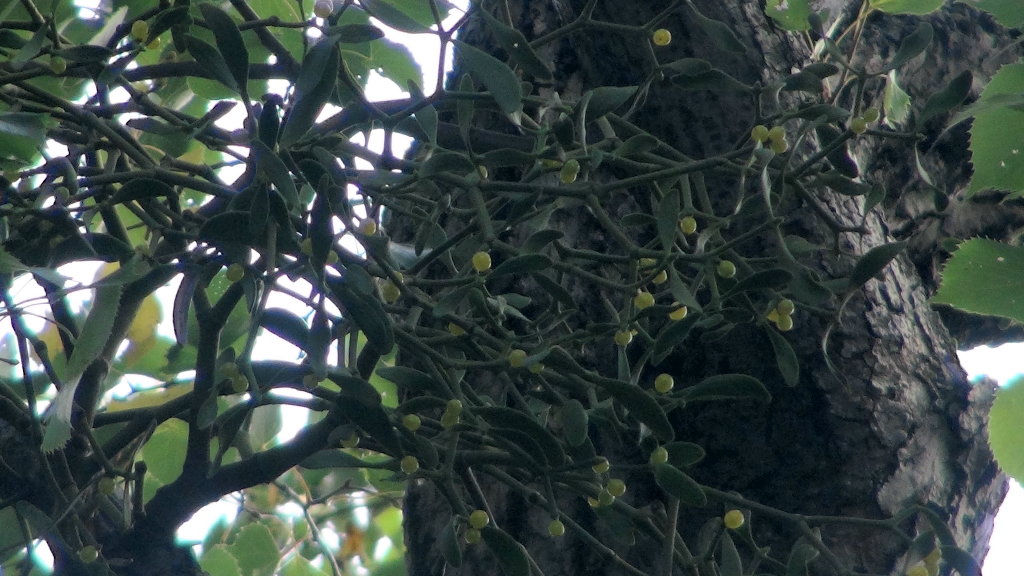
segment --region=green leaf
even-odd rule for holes
[[[772,269],[763,270],[756,272],[744,278],[735,284],[727,293],[729,295],[737,294],[747,291],[757,290],[780,289],[786,286],[793,278],[792,273],[787,270],[780,268],[770,268]]]
[[[434,392],[443,395],[450,394],[443,385],[427,374],[415,369],[403,366],[385,366],[377,369],[377,374],[399,386],[404,390],[410,392]]]
[[[961,104],[968,97],[973,81],[973,76],[970,70],[966,70],[954,78],[943,89],[929,97],[922,111],[917,119],[917,125],[922,125],[932,118],[946,113],[953,108]]]
[[[441,553],[446,562],[453,567],[457,568],[462,565],[462,551],[457,531],[459,522],[457,518],[453,517],[446,525],[441,535],[440,542]]]
[[[687,76],[696,76],[708,72],[713,69],[711,63],[706,60],[695,58],[683,58],[664,65],[662,68],[669,73],[679,74]]]
[[[488,276],[488,280],[508,275],[521,275],[533,272],[543,271],[549,269],[552,263],[551,259],[547,256],[542,254],[524,254],[509,259],[503,262],[498,266],[492,270]]]
[[[258,170],[265,174],[281,195],[289,212],[295,210],[299,203],[298,192],[291,174],[286,165],[276,153],[260,140],[253,140],[251,144],[253,153],[255,154]]]
[[[900,45],[892,59],[882,72],[896,69],[900,67],[923,52],[930,44],[934,35],[934,28],[926,21],[921,21],[913,32],[901,41]]]
[[[604,86],[593,89],[589,93],[589,99],[585,95],[582,101],[586,103],[586,114],[585,119],[588,121],[599,118],[609,113],[614,111],[627,102],[637,92],[638,86],[625,86],[621,87],[609,86]]]
[[[988,12],[1002,25],[1008,28],[1024,28],[1024,11],[1021,10],[1019,0],[972,0],[971,5],[980,10]]]
[[[870,7],[890,14],[906,14],[921,15],[928,14],[937,10],[945,3],[945,0],[869,0]]]
[[[800,369],[799,362],[794,350],[786,338],[775,330],[769,327],[766,331],[770,339],[775,356],[777,365],[786,385],[791,387],[795,386],[799,383]]]
[[[233,92],[239,93],[240,87],[232,71],[218,49],[201,39],[191,35],[186,35],[189,52],[204,71]]]
[[[819,556],[819,552],[816,548],[806,541],[805,537],[800,537],[794,544],[791,550],[790,556],[787,563],[786,576],[804,576],[809,573],[808,565]]]
[[[1009,104],[1004,106],[976,111],[971,131],[970,146],[974,171],[968,190],[970,195],[989,188],[1014,192],[1014,198],[1024,194],[1024,154],[1020,154],[1021,142],[1017,130],[1008,130],[1007,126],[1024,126],[1024,106]],[[984,105],[990,101],[1007,97],[1017,98],[1024,93],[1024,64],[1017,63],[1002,67],[985,88],[977,105]]]
[[[691,330],[700,318],[701,314],[695,311],[690,311],[684,319],[666,324],[655,340],[652,350],[652,362],[656,365],[660,364],[663,360],[671,354],[675,347],[682,343],[689,334]]]
[[[684,388],[680,391],[680,397],[688,402],[723,400],[738,400],[749,399],[767,403],[771,401],[771,395],[758,379],[751,376],[740,374],[720,374],[709,377],[695,385]]]
[[[294,554],[286,561],[284,565],[278,573],[281,576],[328,576],[328,573],[318,568],[307,559],[299,554]],[[379,574],[379,570],[375,573]]]
[[[736,53],[742,53],[746,52],[747,48],[737,37],[730,26],[720,21],[708,18],[698,11],[694,4],[691,1],[688,5],[694,13],[696,23],[711,39],[719,49]]]
[[[982,569],[972,555],[966,551],[956,546],[941,546],[940,551],[943,562],[957,571],[962,576],[982,576]]]
[[[808,30],[810,27],[808,20],[811,10],[807,0],[768,0],[765,10],[766,14],[776,22],[781,28],[792,31],[801,31]]]
[[[874,247],[859,259],[851,273],[848,284],[848,289],[855,289],[863,285],[884,269],[906,246],[906,242],[895,242]]]
[[[674,430],[664,411],[654,397],[643,389],[633,384],[611,380],[602,380],[598,385],[611,395],[641,422],[649,427],[656,437],[663,442],[668,442],[674,440]]]
[[[492,97],[504,113],[511,116],[518,112],[521,108],[522,94],[519,78],[507,65],[488,54],[466,43],[456,40],[455,45],[457,55],[465,65],[467,70],[486,86]]]
[[[540,80],[549,80],[553,77],[548,66],[536,53],[522,32],[505,24],[492,15],[487,9],[479,11],[487,21],[488,26],[494,34],[500,46],[510,57],[515,62],[528,74]]]
[[[994,457],[1002,470],[1019,482],[1024,481],[1024,452],[1021,448],[1024,444],[1024,426],[1019,425],[1024,414],[1024,378],[1018,376],[996,392],[995,400],[989,412],[988,425],[988,440]]]
[[[174,189],[163,181],[150,178],[137,178],[129,181],[120,187],[110,200],[110,204],[124,203],[146,198],[154,198],[158,196],[163,196],[169,198],[177,196]]]
[[[10,63],[15,66],[15,69],[20,69],[19,65],[29,61],[37,56],[41,50],[49,28],[47,25],[40,25],[38,29],[34,33],[30,40],[23,45],[14,56],[10,59]]]
[[[404,12],[393,6],[394,2],[389,2],[385,0],[360,0],[360,4],[372,15],[386,25],[400,31],[412,34],[431,33],[429,26],[411,17]]]
[[[899,85],[897,81],[897,74],[895,70],[891,70],[888,74],[883,97],[883,106],[886,123],[892,125],[902,124],[909,118],[910,108],[910,97]]]
[[[688,467],[700,462],[705,457],[705,451],[700,445],[688,442],[680,441],[662,445],[666,449],[669,455],[669,463],[677,468]]]
[[[700,485],[689,476],[672,465],[665,463],[655,464],[655,479],[658,485],[670,495],[678,498],[681,504],[693,507],[704,507],[707,502],[707,497]]]
[[[493,526],[489,525],[480,530],[484,542],[498,560],[503,572],[508,576],[530,576],[529,560],[526,551],[520,543],[507,533]]]
[[[657,227],[658,239],[664,252],[669,252],[673,249],[679,221],[679,191],[676,187],[672,187],[664,196],[661,201],[657,206]]]
[[[337,46],[332,42],[323,39],[311,49],[303,60],[296,83],[294,104],[290,108],[280,135],[279,144],[280,148],[286,148],[297,142],[310,128],[333,92],[337,74],[340,55]]]
[[[480,417],[492,426],[520,431],[528,435],[540,446],[549,465],[558,466],[564,463],[566,456],[558,441],[545,426],[543,426],[533,417],[517,410],[505,407],[478,407],[473,409],[473,414]]]
[[[144,446],[142,452],[142,458],[147,464],[149,473],[163,484],[168,484],[172,482],[181,474],[184,464],[188,433],[188,425],[182,420],[172,419],[164,422],[159,425]]]
[[[749,93],[753,91],[752,87],[740,81],[719,69],[714,69],[697,75],[688,76],[684,75],[677,75],[672,77],[672,82],[686,90],[716,90]]]
[[[565,235],[562,231],[551,229],[544,229],[531,234],[529,238],[522,244],[521,251],[525,253],[532,253],[541,251],[545,247],[552,242],[560,239]]]
[[[327,285],[342,305],[344,315],[352,319],[359,329],[366,334],[368,342],[375,347],[382,353],[388,353],[394,346],[394,334],[391,320],[385,312],[379,299],[373,294],[360,290],[352,283],[350,278],[340,279],[333,277],[327,277]]]
[[[280,307],[267,307],[260,317],[260,324],[269,331],[300,349],[304,349],[309,337],[309,331],[305,321],[290,311]]]
[[[255,576],[260,575],[269,575],[273,573],[281,559],[279,549],[268,527],[258,523],[252,523],[241,528],[230,545],[230,551],[237,559],[244,574]]]
[[[236,85],[243,95],[246,94],[249,69],[249,55],[239,29],[232,18],[225,12],[213,4],[205,3],[199,6],[205,20],[213,33],[218,50],[235,81]]]
[[[723,532],[721,538],[719,568],[720,566],[720,576],[743,576],[742,562],[737,549],[731,537],[728,532]]]
[[[341,449],[326,449],[317,452],[306,458],[300,464],[301,467],[308,469],[358,468],[374,467],[378,467],[372,463],[357,457]]]
[[[588,439],[588,414],[582,403],[575,399],[570,399],[562,406],[561,413],[561,422],[566,439],[570,446],[576,447],[581,445]]]
[[[211,576],[241,576],[242,573],[238,559],[233,555],[229,546],[225,544],[217,544],[208,549],[204,549],[203,553],[199,560],[199,564],[202,569]]]

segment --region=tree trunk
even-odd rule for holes
[[[797,312],[795,329],[786,336],[797,351],[801,368],[799,384],[788,388],[780,379],[772,346],[762,330],[735,328],[726,337],[704,342],[694,339],[658,367],[686,383],[722,373],[752,374],[766,384],[774,398],[770,405],[712,404],[672,415],[677,438],[702,444],[708,456],[691,470],[697,481],[774,508],[805,515],[889,518],[909,504],[930,503],[951,526],[957,542],[980,562],[987,549],[994,515],[1005,493],[1005,480],[995,467],[985,441],[984,419],[993,388],[990,383],[971,386],[956,360],[956,338],[1000,338],[973,318],[952,315],[953,336],[928,302],[944,255],[937,242],[944,236],[965,237],[983,232],[1001,238],[1013,228],[1020,215],[993,204],[966,203],[960,196],[970,170],[965,162],[966,130],[941,133],[946,117],[930,122],[926,140],[918,144],[924,162],[952,204],[944,210],[922,205],[922,197],[931,198],[915,170],[911,141],[862,137],[852,152],[865,179],[889,191],[885,201],[864,216],[864,199],[825,193],[813,197],[835,225],[864,229],[859,234],[837,233],[808,204],[796,202],[781,209],[786,232],[823,245],[835,240],[837,250],[809,261],[825,279],[848,276],[858,257],[872,247],[906,238],[911,248],[855,294],[832,326],[827,316]],[[758,4],[733,0],[725,2],[696,1],[703,15],[725,22],[747,48],[742,54],[719,51],[694,21],[693,12],[682,6],[657,26],[672,30],[674,43],[658,52],[659,62],[701,57],[746,84],[769,83],[810,63],[810,47],[801,37],[776,30]],[[686,91],[666,81],[654,83],[631,121],[691,157],[703,158],[731,150],[757,120],[748,98],[709,91]],[[936,31],[934,43],[899,76],[903,88],[923,100],[965,69],[984,80],[1015,55],[989,59],[1012,41],[1006,32],[962,3],[925,18]],[[595,87],[638,85],[647,47],[646,37],[583,28],[544,53],[556,68],[554,86],[537,88],[542,95],[556,89],[566,102]],[[615,557],[597,552],[571,533],[561,540],[548,539],[543,528],[547,515],[530,504],[485,484],[498,524],[525,545],[543,574],[627,574]],[[442,567],[435,540],[450,512],[428,484],[411,488],[406,505],[410,575],[496,573],[493,556],[473,548],[458,569]],[[878,527],[837,524],[823,527],[822,538],[834,555],[833,563],[817,561],[817,572],[889,574],[908,567],[901,561],[908,545]],[[645,24],[671,3],[637,2],[523,0],[510,3],[511,23],[533,39],[569,23],[594,4],[593,19],[622,24]],[[874,14],[866,27],[855,64],[878,70],[920,19]],[[561,504],[621,557],[644,572],[657,573],[658,548],[641,532],[635,540],[603,531],[598,515],[577,502]],[[565,243],[602,251],[603,233],[576,208],[555,213],[550,226],[566,232]],[[800,535],[795,523],[760,517],[754,510],[754,540],[786,552]],[[659,492],[646,473],[627,476],[629,504],[659,510]],[[705,520],[725,510],[717,503],[705,509],[684,509],[677,527],[685,542],[693,542]],[[490,35],[477,21],[461,38],[495,52]],[[727,205],[737,182],[709,176],[707,186]],[[616,364],[590,349],[580,361],[614,377]],[[622,194],[608,210],[618,218],[647,203]],[[647,454],[619,453],[606,437],[604,451],[629,463],[644,464]],[[743,249],[752,255],[769,253],[771,238],[748,239]],[[600,288],[577,287],[576,302],[600,302]],[[880,107],[882,82],[866,85],[866,103]],[[858,6],[843,4],[841,20],[849,22]]]

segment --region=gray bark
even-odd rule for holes
[[[847,305],[830,336],[827,351],[839,374],[827,369],[820,343],[827,322],[798,312],[796,329],[790,336],[802,364],[800,385],[788,389],[779,379],[770,345],[760,331],[736,329],[724,339],[689,348],[666,361],[677,380],[694,381],[719,372],[752,374],[767,384],[774,397],[771,406],[704,406],[676,418],[677,437],[703,444],[709,456],[693,470],[699,481],[793,513],[885,518],[909,503],[932,502],[949,520],[959,544],[980,561],[985,554],[995,512],[1005,493],[1005,480],[993,463],[985,441],[984,418],[992,384],[970,386],[956,360],[956,337],[973,342],[1008,338],[975,318],[948,314],[954,336],[926,300],[936,287],[938,268],[945,255],[936,242],[946,235],[962,238],[981,233],[1003,238],[1020,226],[1020,211],[988,203],[966,203],[962,193],[969,171],[965,159],[966,132],[961,129],[942,134],[945,118],[934,120],[926,141],[919,144],[925,163],[950,200],[950,207],[937,211],[922,200],[929,197],[913,167],[912,143],[864,138],[854,153],[864,176],[889,190],[886,202],[867,215],[864,235],[839,235],[840,251],[815,263],[825,278],[848,274],[859,253],[895,239],[909,239],[911,247]],[[662,61],[685,57],[704,58],[746,83],[765,82],[809,63],[809,47],[797,37],[777,32],[756,2],[696,2],[705,15],[725,22],[750,49],[742,54],[722,54],[692,25],[686,8],[663,23],[676,37]],[[754,119],[749,101],[713,92],[684,92],[666,82],[654,84],[634,121],[687,154],[698,158],[724,152],[743,139]],[[956,3],[927,18],[936,30],[936,41],[901,79],[908,93],[925,98],[965,68],[975,71],[978,87],[1003,63],[1015,58],[1012,50],[990,58],[1012,41],[1008,34],[965,5]],[[567,101],[596,85],[635,85],[643,48],[639,38],[603,33],[574,35],[547,54],[557,67],[555,87]],[[545,574],[620,574],[623,568],[570,536],[555,542],[544,535],[544,513],[495,491],[492,503],[501,513],[495,520],[524,544]],[[410,575],[497,573],[493,556],[472,548],[460,570],[445,568],[436,551],[437,519],[448,519],[449,512],[428,484],[411,488],[406,507]],[[851,570],[879,574],[896,573],[907,546],[879,529],[826,528],[822,536],[840,561]],[[531,38],[573,19],[586,3],[527,0],[510,3],[512,20]],[[875,15],[862,41],[862,60],[877,69],[916,25],[914,18]],[[669,3],[598,1],[594,17],[613,22],[641,24]],[[805,206],[790,206],[786,232],[826,243],[834,234]],[[603,533],[620,556],[652,574],[656,546],[637,533],[635,543]],[[855,227],[862,220],[862,199],[823,195],[817,198],[837,222]],[[579,214],[556,214],[555,221],[579,243],[600,247],[602,241]],[[791,527],[764,521],[754,534],[777,551],[789,548],[796,536]],[[657,506],[657,489],[640,476],[628,479],[632,506]],[[679,531],[689,543],[707,517],[721,514],[722,508],[683,511]],[[477,29],[469,29],[463,38],[488,48],[490,40]],[[600,524],[586,505],[575,508],[585,526]],[[881,84],[867,85],[868,100],[879,101]],[[856,5],[843,2],[840,18],[849,18]],[[750,250],[767,249],[768,239],[754,240]],[[621,457],[641,464],[645,456],[625,453]],[[708,181],[726,191],[732,183]],[[821,573],[837,572],[819,561]],[[593,352],[589,365],[602,365]]]

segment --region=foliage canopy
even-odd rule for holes
[[[898,76],[932,41],[931,27],[923,21],[880,70],[853,69],[850,40],[876,14],[925,14],[942,6],[941,0],[869,0],[849,30],[826,31],[805,0],[768,1],[767,14],[783,29],[817,39],[814,63],[767,86],[747,85],[705,59],[665,60],[658,51],[671,37],[657,32],[671,14],[683,12],[724,52],[746,50],[729,28],[680,0],[651,22],[605,23],[587,16],[531,41],[498,17],[480,11],[504,58],[453,39],[466,18],[443,24],[452,9],[442,0],[361,0],[305,6],[277,0],[152,3],[118,0],[96,13],[55,1],[47,11],[26,0],[0,10],[0,163],[2,170],[0,289],[11,332],[4,341],[3,419],[24,423],[40,489],[1,494],[0,557],[12,569],[31,555],[30,543],[44,536],[61,564],[117,571],[124,534],[170,534],[198,508],[237,490],[242,514],[210,531],[199,562],[211,575],[342,573],[344,563],[362,564],[376,574],[402,574],[401,516],[395,506],[410,478],[436,483],[453,510],[442,544],[446,561],[457,566],[467,545],[481,539],[509,575],[530,573],[529,551],[496,524],[474,474],[495,478],[547,513],[553,538],[573,530],[599,551],[613,548],[558,508],[565,497],[587,498],[601,522],[661,540],[682,506],[719,506],[727,516],[710,521],[700,541],[665,545],[665,559],[696,574],[803,573],[809,562],[834,562],[817,530],[832,523],[865,522],[914,544],[905,568],[936,573],[938,557],[964,575],[978,570],[928,507],[912,507],[890,519],[811,518],[769,508],[691,478],[705,450],[677,435],[671,419],[705,402],[771,402],[768,386],[750,375],[724,373],[694,382],[659,365],[692,342],[725,338],[737,325],[756,325],[773,350],[781,383],[800,386],[800,366],[787,334],[802,317],[834,322],[846,301],[900,254],[903,243],[875,245],[841,276],[823,278],[806,263],[836,249],[784,234],[779,209],[798,202],[824,213],[814,194],[825,189],[862,199],[865,216],[883,200],[884,191],[861,178],[847,148],[859,138],[912,138],[924,121],[947,114],[966,99],[972,78],[967,72],[935,95],[907,95]],[[654,82],[673,82],[686,89],[739,92],[759,111],[750,136],[722,155],[691,159],[630,121]],[[567,34],[596,31],[628,35],[648,47],[643,84],[594,88],[570,103],[542,86],[553,74],[544,49]],[[1005,68],[971,109],[977,189],[1024,190],[1021,157],[996,127],[1019,121],[1024,75],[1019,65]],[[432,36],[454,50],[461,76],[426,93],[410,50],[388,39],[387,29]],[[619,476],[638,468],[656,481],[668,516],[630,505]],[[791,550],[760,553],[750,525],[764,518],[801,528]],[[596,428],[626,436],[650,462],[608,462],[591,441]],[[979,310],[955,294],[956,266],[971,255],[969,242],[958,254],[936,301],[1019,319],[1006,308]],[[408,99],[371,103],[364,90],[372,71],[408,88]],[[263,359],[253,349],[264,329],[295,348],[296,363]],[[566,213],[590,219],[602,242],[588,246],[560,229]],[[309,419],[293,440],[279,441],[283,406],[300,407]],[[108,262],[98,279],[85,286],[66,276],[65,263]],[[711,199],[706,179],[723,174],[735,181],[727,211]],[[153,293],[170,283],[176,293],[168,309],[174,336],[156,330],[162,310]],[[403,159],[393,151],[398,134],[418,139],[419,153]],[[979,3],[1010,26],[1021,24],[1003,1]],[[863,102],[865,84],[886,86],[880,110]],[[768,254],[746,251],[754,234],[773,239]],[[902,520],[917,513],[931,528],[911,534]],[[76,310],[68,297],[92,288],[88,310]],[[382,149],[363,145],[373,129],[384,132]],[[240,110],[240,128],[217,121]],[[18,297],[29,282],[46,296]],[[584,287],[600,295],[597,302],[580,302]],[[370,511],[371,522],[356,521],[356,508]],[[834,223],[835,234],[860,231]],[[278,515],[287,503],[300,514]]]

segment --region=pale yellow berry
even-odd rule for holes
[[[769,146],[772,152],[776,154],[781,154],[787,151],[789,146],[788,142],[784,139],[779,140],[772,140]]]
[[[610,468],[610,464],[607,459],[602,457],[599,461],[592,466],[592,470],[596,473],[601,474],[608,472]]]
[[[736,274],[736,267],[734,263],[728,260],[723,260],[718,264],[717,271],[718,275],[723,278],[733,278]]]
[[[516,368],[522,367],[524,365],[527,354],[525,350],[519,349],[513,349],[508,355],[507,360],[511,367]]]
[[[666,373],[662,373],[656,377],[654,385],[655,389],[658,393],[665,394],[672,390],[674,386],[674,378],[670,375]]]
[[[616,497],[606,489],[600,492],[598,498],[598,502],[600,506],[609,506],[614,503]]]
[[[867,121],[862,117],[856,117],[851,120],[849,125],[849,129],[855,134],[859,135],[864,133],[867,129]]]
[[[570,184],[576,181],[581,168],[579,161],[575,159],[568,159],[563,165],[560,171],[559,176],[560,181],[564,184]]]
[[[381,295],[384,302],[390,304],[395,302],[401,297],[401,291],[397,285],[390,279],[387,279],[381,287]]]
[[[686,216],[680,220],[679,226],[681,231],[686,235],[691,235],[695,233],[698,225],[696,219],[692,216]]]
[[[615,344],[621,347],[625,347],[629,345],[633,338],[632,332],[628,330],[623,330],[615,332],[614,339]]]
[[[98,551],[95,547],[91,545],[87,545],[78,551],[78,556],[81,561],[87,564],[94,562],[98,559]]]
[[[621,479],[613,478],[608,481],[606,486],[606,490],[612,497],[620,497],[626,492],[626,483]]]
[[[668,281],[668,274],[666,270],[662,270],[652,279],[652,283],[656,285],[661,285]]]
[[[368,236],[374,235],[377,231],[377,224],[375,220],[370,219],[360,222],[357,229],[362,234]]]
[[[649,459],[651,464],[661,464],[667,462],[669,457],[668,450],[664,447],[660,446],[651,452]]]
[[[678,306],[672,310],[669,314],[669,318],[674,321],[678,321],[683,319],[687,316],[688,312],[688,307],[679,305],[677,301],[674,305]]]
[[[774,142],[781,141],[785,140],[786,136],[785,129],[781,126],[775,126],[768,130],[767,135],[768,139]]]
[[[471,528],[466,531],[464,537],[465,541],[470,544],[474,544],[479,542],[481,538],[481,532],[477,529]]]
[[[472,257],[472,263],[473,267],[477,272],[482,273],[488,271],[491,267],[492,263],[491,256],[486,251],[477,251]]]
[[[762,125],[756,125],[751,131],[751,139],[757,142],[766,142],[769,138],[769,130],[766,126]]]
[[[644,291],[638,291],[633,300],[633,305],[639,310],[643,310],[655,304],[655,298],[651,293]]]
[[[542,373],[545,368],[544,364],[537,362],[538,363],[531,364],[528,368],[529,372],[534,374],[538,374]]]
[[[448,331],[453,335],[457,336],[462,335],[466,333],[464,329],[460,326],[453,322],[449,322],[448,327]]]
[[[672,36],[670,31],[666,29],[662,28],[654,31],[652,35],[652,42],[657,46],[661,47],[666,46],[670,44],[672,40]]]
[[[564,535],[566,530],[565,526],[559,519],[555,519],[550,522],[548,526],[548,530],[549,534],[553,537],[559,537]]]
[[[728,528],[734,530],[738,529],[744,524],[745,520],[743,513],[739,510],[734,509],[728,511],[723,517],[723,524]]]
[[[132,23],[130,34],[132,38],[137,42],[144,42],[147,38],[149,34],[149,26],[147,22],[143,20],[137,20]]]
[[[794,327],[794,323],[791,316],[780,316],[776,322],[776,325],[779,331],[784,332],[790,331]]]
[[[248,379],[243,375],[239,374],[231,378],[231,389],[233,393],[239,394],[247,391],[249,387],[248,383]]]
[[[489,524],[490,520],[488,513],[480,508],[472,512],[469,517],[469,525],[473,528],[479,530]]]
[[[905,576],[929,576],[929,572],[927,567],[923,563],[918,563],[908,569]]]
[[[795,310],[795,305],[793,301],[789,299],[783,299],[777,304],[776,309],[780,315],[789,316],[787,315],[792,315]]]
[[[312,250],[312,240],[309,238],[304,238],[300,245],[300,248],[302,253],[307,256],[311,256],[313,251]]]

